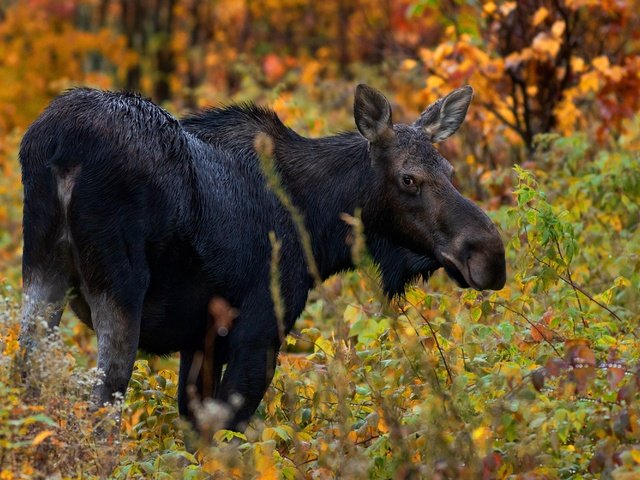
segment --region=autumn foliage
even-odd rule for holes
[[[640,298],[640,7],[631,0],[434,1],[430,0],[206,0],[20,0],[0,2],[0,350],[0,479],[53,477],[176,478],[309,478],[628,479],[640,476],[640,348],[637,340]],[[139,90],[177,115],[208,105],[248,100],[271,106],[293,128],[312,137],[353,128],[351,108],[356,83],[371,83],[392,100],[395,121],[412,120],[430,102],[460,85],[471,84],[476,94],[461,134],[438,147],[456,167],[459,188],[487,208],[507,241],[508,281],[502,292],[482,293],[458,289],[441,273],[389,303],[381,296],[374,267],[357,240],[353,251],[360,269],[331,279],[312,293],[306,309],[286,343],[274,381],[246,435],[223,431],[201,439],[178,420],[176,401],[176,357],[161,359],[140,355],[118,425],[115,409],[91,410],[86,394],[98,379],[93,335],[70,314],[47,342],[36,383],[27,384],[17,372],[21,246],[21,188],[17,150],[22,133],[54,96],[73,85]],[[219,414],[214,404],[199,404],[200,416],[214,423]],[[348,219],[358,232],[358,218]]]

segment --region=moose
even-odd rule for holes
[[[51,329],[59,324],[66,303],[97,334],[97,365],[105,377],[91,395],[101,405],[126,390],[138,348],[160,355],[180,351],[178,408],[181,414],[190,417],[187,386],[194,383],[201,395],[204,382],[213,385],[207,394],[234,408],[224,428],[243,430],[271,382],[282,339],[270,287],[274,235],[280,244],[279,279],[284,310],[282,330],[287,334],[302,311],[314,282],[294,219],[267,183],[254,142],[261,133],[271,138],[273,161],[285,191],[303,216],[319,276],[323,279],[353,266],[350,247],[353,232],[342,216],[360,211],[368,249],[380,269],[383,288],[388,296],[400,295],[410,280],[428,277],[441,266],[461,288],[501,289],[505,282],[505,247],[495,226],[480,208],[460,194],[452,184],[453,168],[432,145],[451,136],[463,122],[474,91],[466,85],[431,104],[413,124],[393,124],[390,104],[380,91],[361,84],[355,91],[354,116],[357,131],[321,138],[304,138],[285,126],[273,111],[247,103],[201,111],[179,120],[140,95],[81,88],[69,90],[53,100],[25,134],[19,151],[24,191],[23,312],[20,339],[26,358],[38,348],[37,319],[44,319]],[[210,299],[223,298],[238,315],[228,330],[211,337]],[[208,338],[213,338],[213,354],[197,364]]]

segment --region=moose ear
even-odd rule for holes
[[[430,138],[433,144],[444,140],[456,132],[465,118],[468,108],[473,96],[473,89],[468,85],[455,90],[446,96],[431,104],[420,116],[414,125],[423,128]]]
[[[375,89],[363,84],[359,84],[356,89],[354,105],[354,114],[355,122],[360,133],[372,143],[375,143],[389,139],[393,136],[393,128],[391,108],[389,103],[385,96]]]

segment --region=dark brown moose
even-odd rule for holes
[[[136,95],[77,88],[58,96],[26,132],[20,150],[24,189],[24,309],[21,338],[27,359],[39,345],[35,325],[43,317],[51,328],[57,325],[67,301],[80,319],[95,330],[98,342],[98,366],[104,373],[104,382],[93,391],[97,402],[111,401],[115,392],[125,392],[138,348],[159,354],[180,351],[179,409],[182,414],[189,415],[186,387],[191,378],[202,394],[204,385],[211,385],[209,395],[234,408],[225,427],[240,430],[251,417],[271,381],[281,340],[270,289],[271,248],[270,231],[281,243],[280,284],[284,305],[284,331],[288,333],[304,307],[312,281],[295,225],[289,213],[267,186],[254,145],[257,134],[267,134],[272,140],[275,165],[287,193],[304,216],[317,268],[322,279],[353,266],[350,253],[351,227],[341,219],[360,208],[368,247],[380,268],[383,286],[389,296],[401,294],[406,283],[442,267],[462,288],[501,289],[505,282],[505,253],[498,231],[483,211],[459,193],[451,183],[453,168],[432,145],[453,135],[463,121],[473,94],[466,86],[431,104],[413,125],[393,124],[390,105],[383,94],[362,84],[356,89],[354,115],[358,131],[319,139],[304,138],[283,125],[274,112],[248,104],[204,111],[178,121],[154,104]],[[212,298],[223,299],[238,316],[212,335],[208,309]],[[207,338],[212,341],[210,355],[201,355]]]

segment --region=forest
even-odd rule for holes
[[[0,480],[36,478],[477,479],[640,479],[640,54],[640,3],[629,0],[0,0],[0,419]],[[205,401],[196,406],[201,429],[196,433],[177,413],[178,354],[159,357],[139,352],[125,398],[97,409],[90,400],[91,386],[98,382],[95,334],[68,311],[58,330],[48,334],[30,369],[39,391],[30,388],[19,371],[23,194],[18,151],[25,131],[55,96],[74,86],[139,92],[177,117],[209,107],[249,101],[273,109],[287,126],[310,138],[354,130],[353,95],[360,82],[382,91],[392,104],[394,122],[411,123],[431,102],[466,84],[476,92],[461,131],[436,147],[455,167],[455,188],[482,207],[498,227],[506,248],[507,284],[499,291],[461,289],[440,269],[427,281],[415,281],[403,294],[388,301],[381,289],[378,269],[366,251],[360,218],[352,217],[354,270],[331,277],[311,291],[305,310],[284,342],[272,384],[245,432],[222,431],[216,404]]]

